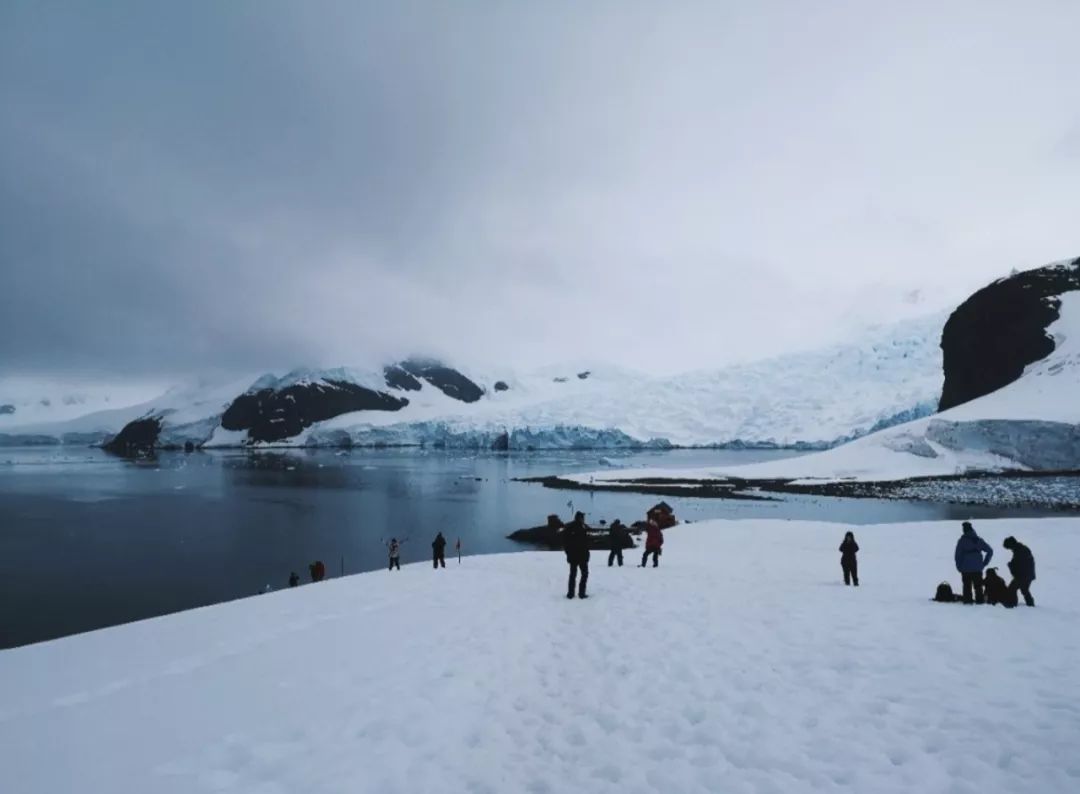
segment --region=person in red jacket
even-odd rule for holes
[[[653,557],[653,567],[658,567],[658,558],[661,552],[663,543],[663,535],[659,526],[655,520],[650,519],[647,523],[645,549],[640,567],[646,567],[646,563],[650,553]]]

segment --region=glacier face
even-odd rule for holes
[[[939,341],[944,313],[865,330],[855,342],[729,367],[661,377],[619,369],[592,362],[580,362],[523,373],[492,366],[488,372],[461,370],[462,376],[478,386],[465,403],[456,392],[457,384],[442,382],[430,368],[411,380],[391,368],[297,370],[282,376],[272,374],[178,387],[156,399],[127,409],[90,415],[61,424],[21,429],[57,439],[97,437],[99,442],[133,420],[149,417],[160,419],[159,446],[236,446],[254,442],[251,434],[222,423],[222,417],[238,397],[329,383],[348,383],[399,398],[405,405],[394,411],[358,411],[300,425],[286,437],[254,443],[291,446],[350,446],[410,445],[478,449],[561,449],[690,446],[743,446],[825,448],[896,423],[930,414],[939,399],[942,377]]]

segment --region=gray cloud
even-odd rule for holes
[[[746,3],[741,6],[602,3],[251,3],[5,5],[0,20],[0,371],[145,375],[358,362],[427,350],[461,361],[531,365],[584,356],[660,371],[710,365],[831,341],[861,323],[946,306],[991,277],[1080,252],[1076,232],[1080,162],[1066,145],[1080,124],[1080,59],[1073,40],[1080,9],[1060,3],[869,4]]]

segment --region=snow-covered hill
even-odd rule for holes
[[[1028,365],[1017,380],[995,391],[935,415],[886,429],[830,450],[801,457],[715,470],[606,470],[574,477],[578,482],[614,482],[647,477],[674,481],[723,480],[728,479],[818,481],[854,480],[879,481],[1003,470],[1064,471],[1080,469],[1080,288],[1053,297],[1057,318],[1046,330],[1051,340],[1049,355]]]
[[[849,526],[783,521],[706,522],[669,529],[659,569],[593,565],[587,601],[564,599],[567,567],[560,553],[537,552],[471,557],[435,572],[428,562],[340,579],[0,652],[0,743],[5,791],[13,794],[255,792],[409,794],[786,792],[905,794],[913,792],[1075,792],[1080,694],[1080,520],[1043,519],[976,522],[980,533],[1004,559],[1001,541],[1012,534],[1031,547],[1038,561],[1034,609],[931,603],[934,586],[944,578],[959,586],[953,563],[957,523],[905,524],[859,528],[860,588],[843,588],[837,546]]]
[[[93,413],[126,407],[146,401],[160,392],[160,385],[138,382],[117,382],[104,384],[97,380],[86,378],[39,378],[0,376],[0,435],[10,428],[67,421]]]
[[[850,344],[716,370],[660,378],[589,362],[522,373],[493,367],[487,373],[453,369],[431,362],[404,362],[381,369],[302,370],[221,384],[186,386],[131,409],[94,414],[63,424],[22,426],[7,430],[7,443],[18,443],[20,433],[83,443],[94,435],[99,442],[135,419],[151,417],[160,422],[159,445],[231,446],[248,443],[292,445],[420,445],[491,449],[738,445],[826,447],[933,411],[941,394],[941,353],[938,342],[944,314],[870,329]]]

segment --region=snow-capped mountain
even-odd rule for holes
[[[644,477],[691,481],[735,478],[749,480],[844,480],[885,481],[1003,470],[1072,471],[1080,469],[1080,263],[1079,259],[1012,275],[980,290],[952,315],[941,344],[946,351],[945,381],[952,384],[954,406],[934,415],[885,429],[827,451],[801,457],[715,470],[680,471],[664,470],[603,471],[576,477],[580,482],[607,482]],[[982,362],[981,371],[974,373],[967,359],[947,354],[970,344],[969,355]],[[1005,382],[1001,387],[988,391],[988,384]]]
[[[523,373],[492,366],[487,372],[457,369],[433,360],[411,359],[382,367],[304,370],[177,387],[153,400],[119,410],[95,413],[61,423],[17,425],[4,431],[0,443],[40,442],[101,443],[111,436],[119,452],[156,447],[264,445],[418,445],[494,449],[739,445],[826,447],[935,410],[941,388],[941,353],[938,342],[944,314],[869,329],[853,343],[726,368],[659,377],[585,361]]]

